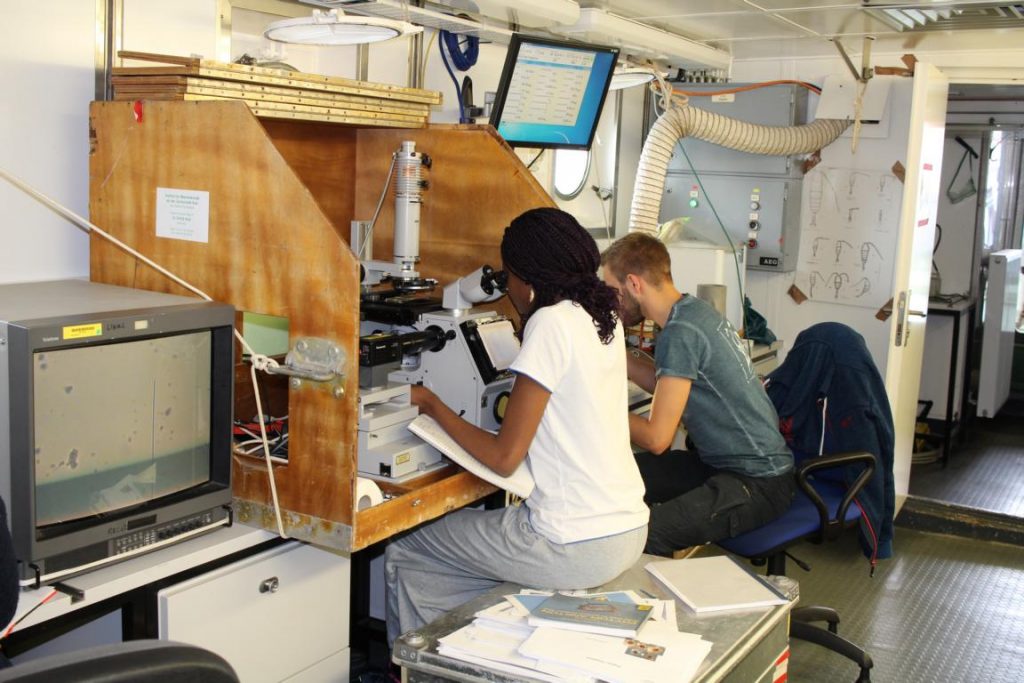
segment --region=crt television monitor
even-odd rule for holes
[[[0,493],[8,505],[8,519],[24,584],[53,580],[165,545],[230,522],[230,488],[234,309],[230,306],[191,298],[75,280],[0,285]]]
[[[573,42],[526,36],[517,33],[512,36],[491,114],[490,122],[510,145],[545,148],[589,149],[599,120],[618,55],[618,49]]]

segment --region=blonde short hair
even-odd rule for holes
[[[633,232],[618,240],[605,250],[601,256],[601,265],[614,276],[616,280],[622,282],[628,274],[638,275],[655,287],[672,280],[670,257],[664,244],[654,236],[643,232]]]

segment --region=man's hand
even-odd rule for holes
[[[663,376],[657,380],[650,411],[645,416],[630,414],[630,435],[633,443],[654,454],[661,454],[670,447],[676,433],[688,400],[692,383],[689,379],[670,376]]]

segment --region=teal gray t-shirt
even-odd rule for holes
[[[777,414],[754,370],[735,328],[704,301],[685,294],[673,307],[665,326],[656,340],[655,359],[657,377],[668,376],[691,379],[692,386],[682,420],[703,462],[712,467],[756,477],[766,477],[781,474],[793,468],[793,458],[779,430]]]

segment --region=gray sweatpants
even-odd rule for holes
[[[399,635],[424,625],[502,582],[513,582],[529,587],[557,590],[573,590],[599,586],[616,577],[635,563],[642,552],[647,536],[647,525],[624,533],[567,544],[553,543],[532,529],[526,505],[492,510],[465,509],[453,512],[390,543],[386,549],[385,572],[387,591],[387,637],[390,646]]]

